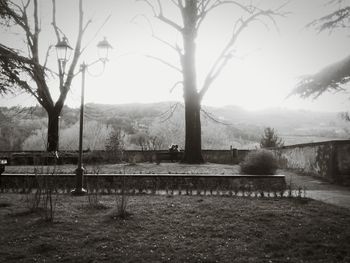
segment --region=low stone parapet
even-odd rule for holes
[[[215,194],[226,195],[237,195],[239,192],[242,195],[253,195],[269,193],[274,196],[281,195],[286,189],[286,184],[284,175],[219,175],[197,174],[192,175],[186,174],[99,174],[97,175],[89,174],[84,176],[84,185],[90,192],[119,193],[122,189],[126,191],[130,194],[157,194],[161,193],[184,194],[190,195],[194,194],[203,195]],[[0,179],[0,190],[3,192],[21,192],[25,193],[44,186],[49,186],[53,189],[59,192],[68,192],[75,187],[75,174],[3,174]]]

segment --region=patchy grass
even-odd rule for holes
[[[60,195],[54,224],[43,222],[36,213],[23,213],[26,209],[23,196],[15,194],[1,194],[0,198],[2,203],[11,202],[11,206],[0,208],[0,262],[163,262],[167,261],[176,262],[350,262],[350,211],[308,199],[272,199],[264,199],[213,197],[176,196],[172,197],[160,196],[129,196],[127,209],[132,215],[125,220],[110,217],[116,207],[115,196],[102,196],[100,201],[108,209],[84,209],[88,204],[87,197],[74,197],[67,195]]]
[[[138,163],[133,165],[127,164],[113,164],[91,165],[85,165],[86,172],[92,174],[96,173],[105,174],[122,174],[126,173],[133,174],[154,174],[158,173],[167,174],[239,174],[239,166],[235,165],[217,164],[209,163],[198,165],[193,165],[177,163],[162,163],[158,165],[154,163]],[[33,173],[36,168],[44,172],[53,170],[54,166],[34,166],[6,166],[5,171],[7,173]],[[59,165],[55,168],[58,173],[75,173],[76,165]]]

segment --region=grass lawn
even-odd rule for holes
[[[140,163],[129,165],[131,164],[120,163],[122,164],[101,164],[91,165],[89,164],[85,165],[86,172],[92,174],[96,173],[105,174],[121,174],[125,173],[134,174],[140,173],[145,174],[154,174],[158,173],[169,174],[176,174],[180,173],[189,174],[239,174],[239,165],[234,165],[220,164],[208,163],[199,165],[195,165],[176,163],[162,163],[158,165],[154,163]],[[5,173],[34,173],[34,169],[45,172],[48,170],[50,171],[54,170],[54,166],[37,166],[33,165],[31,166],[25,165],[27,166],[6,166]],[[65,165],[57,165],[55,168],[58,173],[75,173],[76,165],[71,165],[67,164]]]
[[[128,202],[128,211],[133,214],[125,220],[112,217],[115,213],[115,196],[102,196],[100,201],[105,207],[98,209],[89,207],[87,197],[74,197],[67,195],[59,195],[54,223],[44,222],[38,213],[28,213],[25,202],[25,195],[11,194],[0,194],[0,262],[180,262],[350,262],[350,211],[308,199],[268,198],[234,198],[214,196],[210,197],[196,196],[130,196]]]

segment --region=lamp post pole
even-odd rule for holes
[[[87,66],[84,61],[82,65],[81,63],[82,82],[81,89],[81,95],[80,116],[79,137],[79,145],[78,162],[78,166],[75,172],[76,172],[76,187],[71,193],[74,195],[83,195],[87,192],[86,191],[83,187],[83,179],[84,169],[82,165],[83,145],[83,131],[84,109],[84,105],[85,83],[85,75]]]
[[[97,46],[100,51],[100,58],[93,62],[87,65],[84,61],[80,66],[80,71],[82,74],[81,99],[80,112],[79,142],[78,166],[76,170],[76,185],[75,189],[70,192],[74,195],[83,195],[87,192],[83,187],[84,168],[82,164],[83,150],[83,131],[84,109],[84,103],[85,83],[85,79],[86,69],[90,66],[95,64],[98,62],[102,62],[104,66],[108,60],[108,56],[109,50],[113,48],[109,43],[106,38],[99,42]],[[59,70],[63,77],[65,70],[65,65],[68,60],[69,56],[68,51],[73,49],[68,45],[68,41],[66,37],[65,37],[55,45],[59,64]],[[64,78],[60,76],[61,80],[62,82]],[[61,61],[62,63],[62,68],[61,65]]]

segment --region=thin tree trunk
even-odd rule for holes
[[[59,111],[51,110],[49,111],[48,112],[48,126],[47,147],[47,151],[58,151],[59,149],[59,117],[60,113]]]

